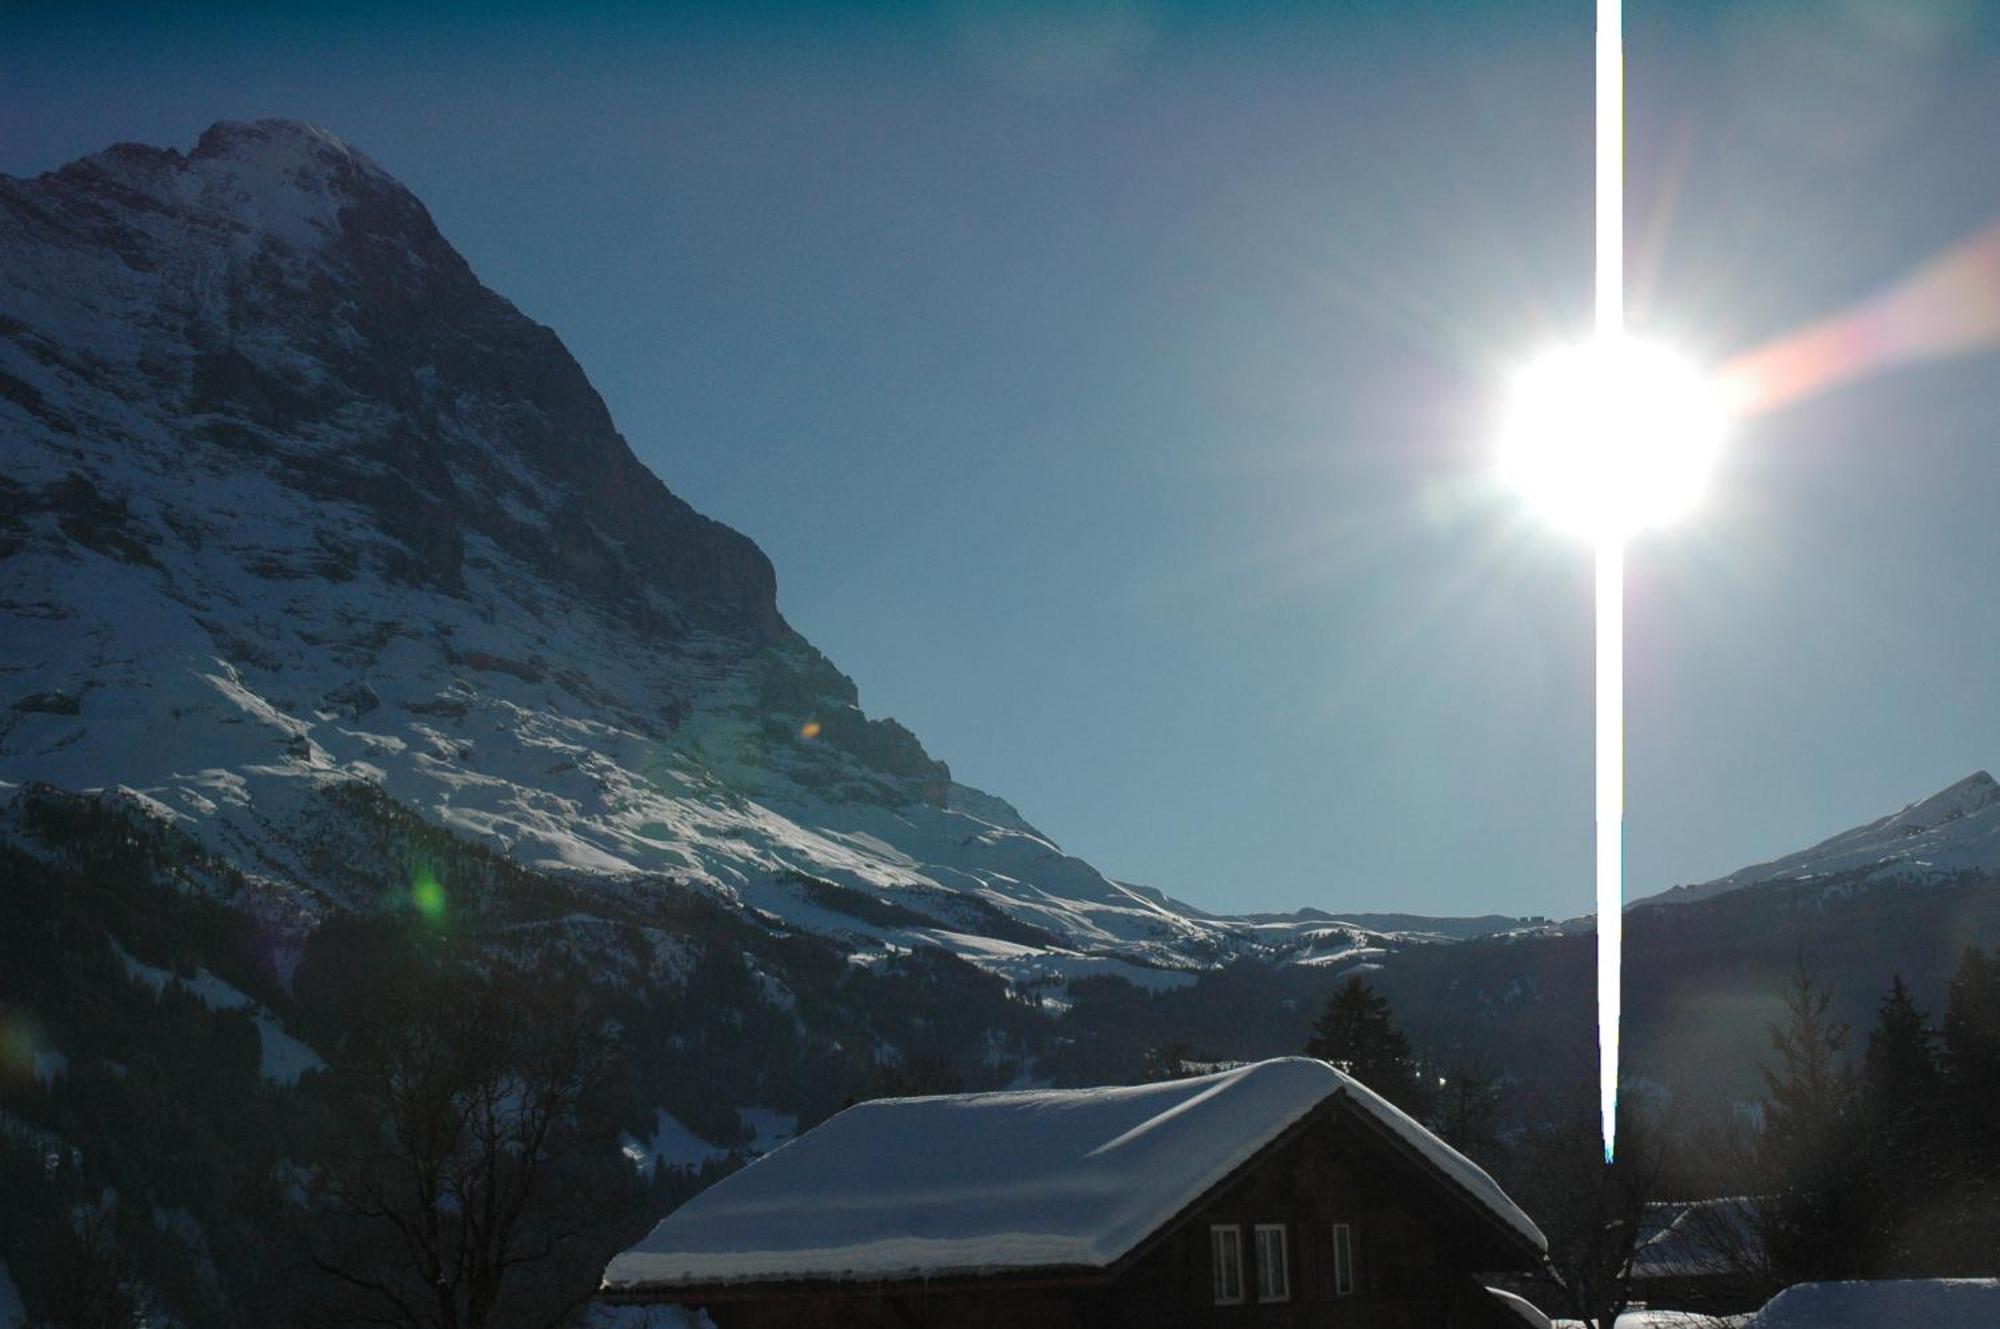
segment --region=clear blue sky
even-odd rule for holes
[[[1588,314],[1590,4],[1178,6],[1082,4],[811,7],[606,6],[566,17],[498,4],[412,17],[399,6],[182,8],[13,5],[0,11],[0,172],[30,175],[123,138],[187,148],[210,121],[280,114],[325,124],[413,187],[483,279],[566,339],[638,453],[690,502],[752,535],[777,563],[783,612],[858,681],[867,708],[908,722],[961,779],[1005,796],[1076,854],[1204,906],[1578,914],[1590,908],[1590,627],[1587,553],[1529,526],[1488,480],[1486,444],[1504,368]],[[2000,359],[1987,355],[1850,386],[1747,427],[1699,521],[1632,552],[1628,863],[1634,894],[1714,876],[1877,815],[2000,758]],[[1652,327],[1719,356],[1868,295],[2000,214],[2000,23],[1976,5],[1891,3],[1705,5],[1633,2],[1630,15],[1633,307]]]

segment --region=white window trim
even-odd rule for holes
[[[1333,1253],[1334,1293],[1335,1297],[1346,1297],[1354,1295],[1358,1287],[1353,1249],[1352,1226],[1346,1223],[1334,1223],[1332,1227]]]
[[[1210,1243],[1213,1305],[1240,1305],[1245,1303],[1245,1288],[1242,1231],[1240,1224],[1218,1224],[1210,1226]],[[1224,1263],[1220,1256],[1223,1235],[1234,1252],[1235,1296],[1225,1295],[1223,1275]]]
[[[1260,1237],[1266,1233],[1275,1233],[1278,1256],[1278,1272],[1282,1277],[1281,1285],[1273,1295],[1265,1295],[1264,1278],[1266,1266],[1263,1254],[1263,1242],[1252,1243],[1257,1253],[1257,1302],[1271,1304],[1287,1302],[1291,1300],[1288,1229],[1284,1223],[1255,1225],[1254,1231]]]

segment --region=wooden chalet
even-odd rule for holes
[[[820,1324],[848,1326],[1368,1326],[1372,1329],[1523,1329],[1522,1306],[1487,1292],[1480,1273],[1540,1269],[1547,1249],[1541,1233],[1484,1172],[1357,1081],[1321,1061],[1288,1057],[1180,1081],[1132,1087],[974,1094],[870,1102],[848,1109],[687,1202],[608,1266],[600,1296],[609,1302],[698,1306],[722,1329]]]

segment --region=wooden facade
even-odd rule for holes
[[[766,1282],[624,1294],[612,1300],[673,1302],[706,1310],[720,1329],[776,1329],[799,1325],[1055,1327],[1174,1329],[1178,1326],[1240,1326],[1246,1329],[1521,1329],[1519,1320],[1485,1291],[1478,1273],[1539,1268],[1541,1252],[1448,1178],[1400,1136],[1336,1098],[1312,1112],[1181,1213],[1160,1215],[1160,1226],[1126,1258],[1103,1270],[1060,1270],[917,1282]],[[1216,1228],[1240,1234],[1240,1302],[1217,1296]],[[1260,1282],[1257,1228],[1282,1232],[1285,1273],[1282,1301]],[[1336,1224],[1344,1227],[1349,1257],[1344,1278],[1336,1252]]]

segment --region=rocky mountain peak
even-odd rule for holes
[[[1918,834],[1974,814],[2000,802],[2000,785],[1988,772],[1981,770],[1962,779],[1935,794],[1911,804],[1888,819],[1884,826],[1885,831],[1907,835]]]
[[[1833,880],[1858,876],[1870,880],[1944,881],[1965,872],[1983,873],[2000,870],[2000,782],[1983,769],[1895,812],[1837,834],[1798,852],[1744,868],[1711,882],[1679,886],[1639,901],[1635,905],[1688,903],[1767,882]]]
[[[752,648],[785,638],[770,562],[746,537],[694,511],[635,458],[596,392],[555,335],[481,284],[411,192],[333,133],[291,120],[217,123],[189,153],[123,144],[31,181],[0,178],[0,242],[18,271],[0,306],[20,367],[0,356],[0,388],[57,433],[92,436],[98,464],[66,464],[44,483],[70,485],[73,472],[105,503],[119,504],[123,471],[147,449],[105,443],[131,433],[135,408],[176,440],[159,460],[179,472],[258,470],[305,499],[366,509],[377,539],[327,534],[333,565],[463,594],[469,548],[488,547],[579,600],[637,626],[662,646],[708,632]],[[128,547],[183,541],[200,529],[202,504],[194,502],[180,528],[127,532]]]
[[[673,877],[775,918],[900,946],[944,944],[1029,974],[1058,937],[1163,962],[1236,944],[1168,900],[1118,885],[1053,845],[1002,801],[959,786],[907,728],[861,712],[856,686],[778,616],[772,565],[748,538],[697,512],[640,463],[559,338],[480,283],[412,193],[337,136],[293,121],[218,124],[190,152],[123,144],[29,181],[0,177],[0,671],[0,778],[75,791],[121,787],[145,815],[191,828],[213,852],[254,869],[292,909],[367,905],[400,868],[378,841],[382,819],[427,822],[532,866],[589,876],[615,895]],[[1117,958],[1065,954],[1062,972],[1128,971],[1147,982],[1185,981]]]
[[[285,172],[314,169],[382,174],[372,161],[328,130],[306,122],[280,118],[267,118],[249,122],[219,121],[204,131],[187,160],[196,161],[215,159],[260,164]]]

